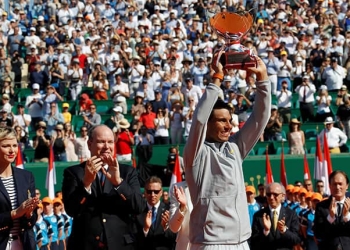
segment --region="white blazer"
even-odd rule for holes
[[[177,233],[176,246],[176,250],[190,250],[189,233],[189,227],[190,215],[192,211],[193,207],[187,183],[184,181],[171,185],[169,190],[170,196],[170,214],[169,227],[172,232]],[[175,184],[178,188],[181,187],[184,189],[187,201],[187,209],[181,213],[179,209],[179,204],[175,197],[174,190],[174,186]]]

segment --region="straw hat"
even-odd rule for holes
[[[130,126],[130,124],[127,119],[123,118],[125,119],[122,119],[119,121],[118,122],[119,127],[125,129],[129,128]]]

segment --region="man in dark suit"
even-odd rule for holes
[[[168,227],[169,216],[169,212],[166,208],[166,205],[160,201],[162,194],[162,182],[160,178],[153,176],[146,180],[145,185],[145,195],[147,202],[147,204],[144,209],[143,213],[137,216],[136,221],[137,228],[138,234],[138,250],[172,250],[175,244],[176,236]]]
[[[145,206],[145,203],[140,192],[140,187],[135,169],[130,166],[119,164],[114,157],[114,136],[112,130],[104,125],[99,125],[90,129],[89,133],[88,146],[91,152],[92,157],[85,162],[68,168],[64,172],[64,176],[62,188],[64,204],[67,214],[73,217],[73,224],[72,231],[67,244],[67,249],[81,249],[85,250],[108,249],[120,249],[125,250],[134,249],[135,242],[131,222],[131,215],[135,215],[140,214]]]
[[[7,176],[2,168],[8,166],[4,165],[0,166],[0,210],[0,249],[5,249],[11,241],[10,249],[11,249],[11,245],[16,249],[15,247],[20,245],[23,249],[34,250],[35,249],[35,242],[34,233],[32,229],[36,222],[37,217],[36,212],[33,212],[39,200],[35,196],[35,187],[34,178],[31,172],[13,167],[9,166],[12,172],[13,179],[18,207],[13,210],[9,194],[5,186],[10,176]],[[18,226],[16,235],[13,231],[15,226]]]
[[[345,196],[349,183],[349,179],[346,173],[342,171],[335,171],[330,174],[329,179],[330,190],[331,196],[327,199],[317,204],[315,213],[314,228],[314,233],[319,242],[319,250],[341,250],[350,249],[350,215],[349,211],[350,207],[350,198]]]
[[[266,193],[268,206],[259,211],[254,215],[252,227],[251,248],[253,250],[265,249],[274,250],[292,250],[294,246],[300,242],[299,234],[299,224],[297,215],[294,211],[287,207],[283,207],[281,204],[285,197],[285,189],[280,183],[271,183],[266,188]]]

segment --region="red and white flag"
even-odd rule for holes
[[[266,178],[265,183],[268,184],[273,183],[274,181],[274,180],[273,176],[270,162],[268,153],[268,149],[266,149]]]
[[[305,149],[304,158],[304,180],[311,179],[310,171],[309,168],[308,161],[306,155],[306,151]]]
[[[24,169],[24,164],[22,152],[20,144],[18,146],[18,151],[15,164],[16,164],[16,167],[19,168]]]
[[[324,154],[324,163],[327,168],[328,172],[328,176],[329,175],[333,172],[332,165],[328,143],[326,134],[324,131],[324,136],[323,140],[324,146],[323,144]]]
[[[182,182],[181,168],[180,163],[179,157],[178,153],[176,153],[175,158],[175,162],[172,174],[170,185],[171,186],[176,183],[181,182]]]
[[[330,194],[329,184],[328,179],[329,174],[328,173],[328,168],[329,167],[325,166],[324,161],[322,156],[321,145],[319,137],[317,137],[316,144],[316,149],[314,167],[314,179],[318,180],[322,180],[324,184],[324,191],[326,194]]]
[[[286,188],[288,184],[286,171],[285,167],[284,154],[284,149],[282,148],[280,168],[280,181],[282,185]]]
[[[50,150],[48,166],[46,180],[46,188],[48,191],[48,196],[52,199],[56,198],[55,197],[55,191],[54,186],[56,183],[56,175],[54,159],[54,154],[53,147],[54,146],[50,145]]]

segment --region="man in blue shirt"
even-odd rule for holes
[[[260,205],[256,202],[255,197],[256,191],[254,186],[246,186],[246,194],[248,206],[248,209],[250,221],[250,225],[252,226],[253,218],[254,214],[258,211],[260,210]]]
[[[52,228],[53,233],[51,238],[50,249],[51,250],[58,250],[62,249],[59,244],[59,240],[62,235],[62,228],[60,231],[58,225],[63,223],[62,221],[57,219],[57,218],[53,212],[53,202],[49,197],[45,197],[42,201],[43,207],[43,218],[49,222]]]

